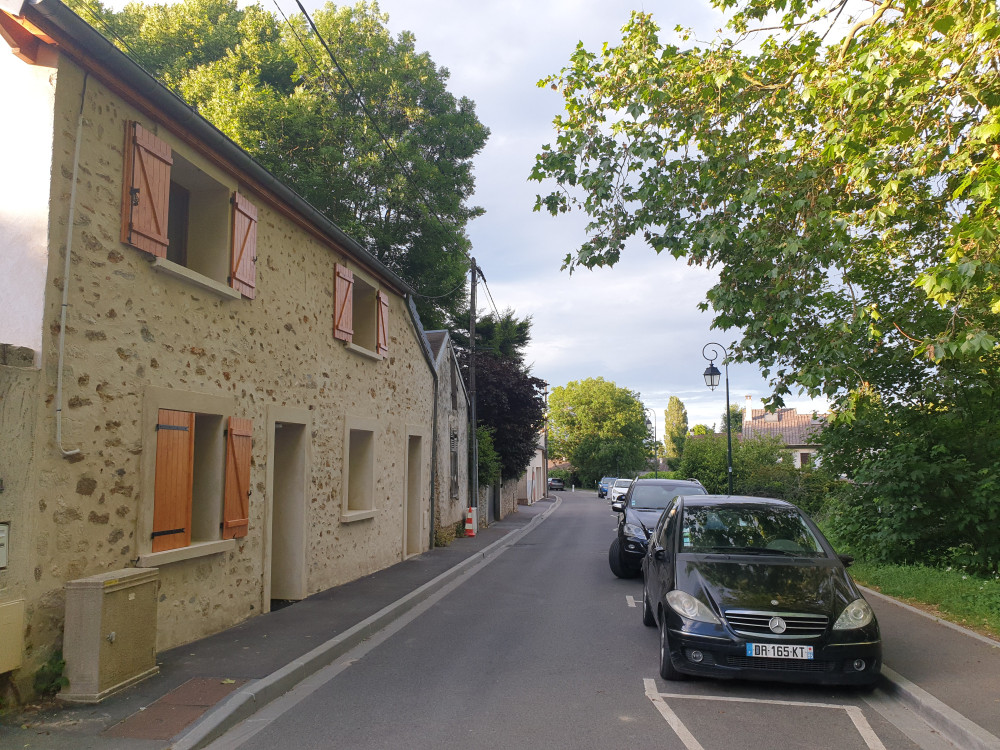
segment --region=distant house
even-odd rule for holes
[[[746,396],[746,404],[742,429],[742,436],[749,438],[763,436],[771,436],[778,437],[792,453],[793,461],[796,468],[808,467],[814,463],[818,447],[816,436],[822,428],[827,415],[807,414],[799,414],[795,408],[784,408],[769,412],[764,409],[752,409],[750,396]]]
[[[438,410],[434,440],[436,448],[436,484],[434,491],[433,526],[436,534],[465,520],[470,494],[469,449],[469,398],[460,370],[455,348],[447,330],[426,331],[426,336],[437,376],[437,398]]]

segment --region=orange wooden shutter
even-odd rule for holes
[[[250,489],[249,485],[252,442],[252,420],[234,417],[230,417],[228,424],[226,470],[224,514],[222,535],[224,539],[244,537],[248,534]]]
[[[168,242],[167,233],[172,152],[170,146],[156,137],[136,122],[127,122],[126,129],[125,165],[122,205],[122,241],[157,257],[166,257]]]
[[[351,270],[337,263],[335,269],[335,295],[334,334],[335,338],[348,342],[353,340],[353,274]]]
[[[239,193],[235,193],[233,200],[233,223],[230,286],[252,300],[255,296],[256,264],[257,208]]]
[[[156,459],[154,489],[154,505],[152,539],[152,552],[156,552],[189,546],[191,539],[191,513],[193,489],[194,444],[195,414],[161,409],[158,413],[156,432]]]
[[[389,306],[388,295],[379,289],[376,296],[377,298],[377,330],[376,353],[382,355],[388,353],[388,324]]]

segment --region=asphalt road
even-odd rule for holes
[[[854,690],[703,680],[668,683],[657,677],[657,632],[641,624],[641,579],[626,581],[613,577],[606,560],[616,520],[607,503],[591,492],[562,492],[562,505],[541,525],[484,568],[455,582],[391,627],[268,706],[211,745],[215,749],[273,750],[277,748],[426,749],[566,748],[576,750],[653,747],[671,750],[759,750],[776,746],[786,750],[900,750],[936,746],[921,739],[928,733],[910,714],[885,717]]]

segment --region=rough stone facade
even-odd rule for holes
[[[52,154],[31,154],[37,169],[52,167],[47,225],[44,299],[36,299],[43,322],[39,367],[0,364],[0,473],[6,489],[0,496],[0,523],[10,522],[10,565],[0,572],[0,602],[24,601],[23,628],[0,635],[23,643],[21,667],[6,676],[25,696],[33,673],[61,641],[66,581],[135,565],[160,569],[156,645],[159,651],[208,635],[269,609],[279,577],[294,599],[363,576],[430,546],[434,380],[425,344],[400,283],[337,242],[243,172],[238,173],[137,93],[112,88],[105,73],[87,75],[80,65],[60,55],[47,84],[55,87]],[[126,122],[135,120],[172,146],[176,153],[228,190],[247,195],[258,209],[255,298],[249,300],[171,272],[120,239]],[[152,553],[150,540],[156,473],[157,409],[185,409],[218,421],[231,416],[253,420],[248,535],[165,553]],[[380,354],[333,338],[335,266],[339,264],[388,298],[387,353]],[[62,385],[62,447],[55,442],[61,301],[64,286],[68,292]],[[69,276],[63,275],[78,115],[83,110]],[[347,507],[348,469],[359,475],[370,465],[369,507],[361,511]],[[355,433],[370,437],[371,463],[349,466]],[[299,535],[279,549],[275,528],[284,522]],[[18,280],[0,279],[0,296]],[[20,250],[0,246],[5,256]],[[9,169],[0,180],[16,179]]]

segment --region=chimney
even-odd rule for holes
[[[751,405],[752,403],[752,399],[751,395],[746,395],[745,398],[746,403],[743,417],[744,425],[752,421],[752,410]]]

